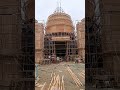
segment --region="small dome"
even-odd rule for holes
[[[35,23],[39,23],[38,22],[35,18]]]
[[[85,22],[85,18],[84,17],[81,21],[81,22]]]

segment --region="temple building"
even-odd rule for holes
[[[66,14],[62,9],[61,7],[57,7],[53,14],[50,15],[47,20],[46,25],[46,26],[41,23],[39,23],[38,24],[37,19],[35,24],[36,26],[35,32],[36,50],[36,63],[40,63],[44,61],[45,60],[49,60],[54,63],[59,60],[62,61],[73,61],[77,59],[82,60],[84,60],[85,57],[84,56],[85,50],[84,52],[84,47],[79,47],[78,49],[78,45],[81,45],[77,42],[81,42],[78,40],[83,40],[82,41],[84,44],[84,39],[85,33],[81,33],[85,31],[82,25],[84,25],[84,18],[83,21],[79,22],[76,26],[78,30],[75,31],[75,26],[74,28],[73,22],[70,15]],[[80,34],[80,35],[83,34],[81,39],[80,38],[78,34]],[[77,35],[76,32],[78,33]],[[80,28],[81,27],[83,28]],[[83,49],[80,49],[81,48]]]

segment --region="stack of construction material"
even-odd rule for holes
[[[78,87],[83,86],[83,84],[75,74],[76,73],[73,73],[71,69],[68,67],[67,68],[67,69],[69,73],[73,79],[75,83]]]
[[[55,73],[51,75],[52,79],[49,86],[48,90],[65,90],[64,85],[64,76],[62,76],[62,80],[61,80],[59,75],[56,75]]]

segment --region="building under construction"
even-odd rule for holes
[[[76,27],[77,33],[77,42],[78,54],[80,58],[84,63],[85,61],[85,19],[82,19],[81,21],[77,23]]]
[[[34,3],[35,5],[34,0],[1,0],[0,3],[0,72],[0,89],[3,90],[25,90],[23,89],[29,90],[33,90],[34,88]]]
[[[79,38],[82,38],[80,37],[76,37],[80,35],[79,34],[77,35],[75,31],[75,28],[71,19],[71,16],[67,14],[63,11],[61,7],[57,7],[53,14],[51,14],[48,18],[46,25],[39,23],[36,21],[36,39],[36,63],[39,63],[47,61],[50,63],[51,62],[56,63],[58,61],[75,61],[75,59],[79,59],[83,60],[85,58],[83,54],[84,54],[84,50],[85,48],[83,45],[83,53],[80,53],[80,51],[78,55],[78,45],[80,45],[80,43],[78,43]],[[83,26],[83,29],[83,30],[80,29],[82,26],[80,26],[85,24],[78,24],[77,27],[78,31],[85,31]],[[85,42],[85,38],[83,38],[83,42]],[[84,35],[82,37],[86,35],[83,33]],[[39,29],[38,27],[39,25]]]
[[[110,88],[120,87],[120,71],[119,67],[120,63],[120,44],[119,40],[120,36],[120,32],[119,27],[120,29],[119,18],[120,20],[119,0],[114,1],[112,0],[86,0],[86,31],[85,37],[86,41],[85,47],[86,63],[85,67],[86,65],[86,89],[90,87],[87,86],[90,86],[96,88],[103,88],[112,87]]]

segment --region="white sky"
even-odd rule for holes
[[[71,17],[73,21],[80,20],[84,18],[85,16],[85,0],[61,0],[61,2],[61,6],[65,13],[69,14]],[[46,23],[46,21],[48,16],[54,12],[57,7],[57,2],[60,1],[60,0],[35,0],[35,17],[38,21],[41,20],[45,20]]]

